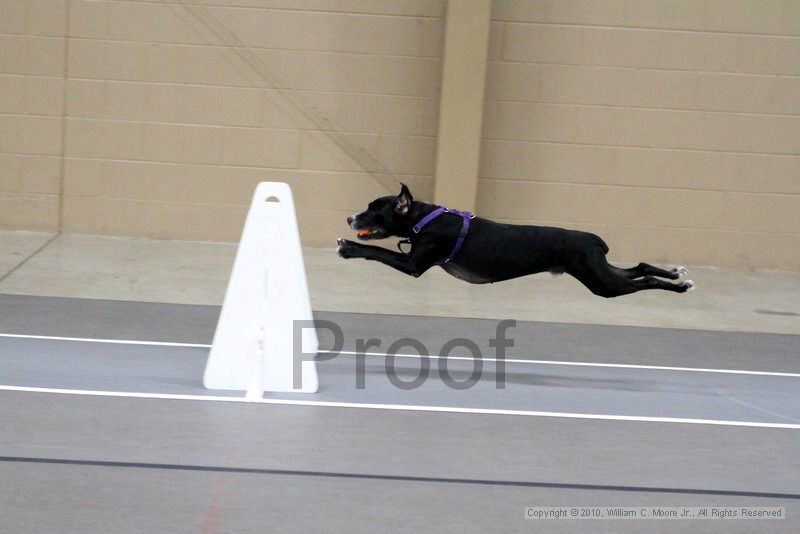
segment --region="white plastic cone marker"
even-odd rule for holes
[[[257,187],[248,213],[204,374],[204,386],[209,389],[247,391],[246,398],[253,400],[261,399],[265,391],[288,391],[313,393],[319,389],[315,362],[305,357],[298,369],[303,378],[298,381],[299,389],[295,389],[294,320],[312,321],[312,314],[292,194],[288,184],[276,182],[262,182]],[[316,354],[319,345],[314,328],[303,328],[302,333],[302,347],[298,347],[297,353]]]

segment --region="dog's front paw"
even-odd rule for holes
[[[355,257],[355,252],[357,248],[358,244],[354,242],[341,238],[337,239],[337,252],[339,256],[346,259]]]
[[[696,283],[691,280],[687,280],[680,283],[681,287],[685,288],[684,292],[688,292],[693,291],[697,288]]]

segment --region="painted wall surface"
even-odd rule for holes
[[[334,238],[347,232],[343,219],[403,179],[420,198],[433,198],[446,4],[444,0],[157,0],[0,0],[0,227],[163,238],[232,241],[238,239],[254,185],[263,180],[287,181],[293,187],[303,243],[332,247]],[[478,214],[507,221],[566,226],[597,232],[611,245],[613,259],[752,267],[800,269],[800,3],[793,0],[493,0],[477,199]]]
[[[586,229],[602,235],[610,245],[612,258],[727,266],[800,268],[800,3],[793,0],[539,0],[494,0],[478,202],[478,213],[506,220]]]
[[[408,183],[424,197],[432,194],[444,8],[443,1],[385,0],[370,3],[357,0],[214,0],[192,1],[0,0],[0,191],[0,226],[7,228],[56,229],[60,225],[67,232],[226,241],[238,240],[253,187],[260,181],[287,181],[293,188],[305,243],[333,245],[335,237],[346,230],[345,217],[388,189],[341,148],[341,139],[379,161],[383,169]],[[331,118],[337,135],[323,133],[317,121]],[[64,178],[61,215],[58,193]]]

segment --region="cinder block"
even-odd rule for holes
[[[28,112],[27,97],[27,78],[23,76],[13,75],[0,75],[0,113],[4,113],[23,114]]]
[[[658,53],[653,55],[650,61],[654,58],[660,58],[656,66],[668,69],[679,69],[715,72],[741,72],[737,63],[737,50],[743,43],[751,41],[751,36],[742,36],[731,34],[661,31],[652,33],[658,44]],[[631,31],[624,32],[632,36],[628,40],[632,46],[637,42],[632,38],[638,32]],[[623,63],[632,66],[644,66],[644,62],[637,61],[636,63]]]
[[[738,63],[736,72],[782,75],[790,75],[795,76],[800,75],[800,37],[782,37],[747,35],[739,38]]]
[[[543,69],[547,66],[536,63],[515,63],[495,61],[490,61],[487,65],[486,86],[486,98],[492,100],[515,100],[533,102],[546,101],[543,91]],[[563,83],[547,81],[552,85],[560,87]]]
[[[33,75],[63,77],[64,71],[64,39],[53,37],[41,37],[14,35],[0,35],[0,70],[4,74]]]
[[[100,2],[91,0],[70,0],[69,18],[70,36],[74,38],[87,38],[102,39],[110,37],[107,13],[110,6],[123,3]]]
[[[379,137],[360,134],[334,134],[332,137],[323,132],[305,131],[301,133],[300,168],[314,170],[351,171],[380,170],[376,168],[363,169],[362,164],[367,165],[379,154]],[[362,149],[366,156],[359,157]],[[352,158],[350,154],[356,155]]]
[[[0,228],[7,229],[24,229],[53,231],[58,229],[58,197],[54,195],[42,195],[7,193],[0,192]]]
[[[146,57],[146,76],[139,78],[125,78],[140,80],[179,83],[242,86],[258,86],[260,81],[254,70],[237,54],[236,50],[220,46],[201,46],[157,45],[149,44],[130,44],[125,46],[136,49]]]
[[[511,61],[536,62],[551,62],[573,64],[580,64],[588,52],[584,51],[583,42],[589,32],[596,31],[572,26],[554,26],[535,24],[504,23],[503,54],[501,59]],[[601,53],[614,54],[622,47],[618,47],[612,51],[600,50],[593,53]],[[614,44],[608,38],[606,44],[607,48]]]
[[[663,51],[665,33],[657,31],[645,31],[633,29],[619,28],[592,27],[582,29],[581,60],[575,63],[604,66],[639,67],[652,67],[654,62],[658,62],[659,68],[664,63],[659,60],[663,54],[669,55],[669,51]]]
[[[213,125],[238,126],[259,126],[262,100],[262,91],[256,89],[224,87],[192,86],[183,86],[179,91],[170,86],[156,85],[152,89],[152,93],[162,94],[166,86],[173,97],[183,101],[182,107],[175,101],[175,107],[183,110],[182,122]]]
[[[66,29],[67,4],[67,0],[37,0],[24,2],[27,6],[27,34],[34,35],[64,37]]]
[[[706,0],[702,2],[704,10],[704,29],[710,30],[736,32],[790,35],[796,36],[800,35],[800,3],[790,0]]]
[[[12,115],[0,115],[0,152],[23,154],[58,155],[61,150],[61,119],[56,117],[17,116]]]
[[[391,136],[385,135],[380,137],[380,147],[378,154],[380,160],[386,168],[395,173],[428,176],[432,176],[435,170],[436,154],[436,137],[421,137]]]
[[[161,4],[146,4],[134,2],[109,2],[106,6],[106,12],[107,36],[113,39],[154,43],[192,43],[205,44],[213,41],[215,35],[191,14],[187,5],[165,3]],[[195,7],[194,12],[202,11]]]
[[[61,116],[63,112],[63,80],[58,78],[29,77],[25,77],[25,113],[32,114],[54,116]]]
[[[70,79],[67,83],[68,98],[66,104],[66,113],[68,117],[86,119],[120,118],[114,114],[117,110],[107,110],[106,101],[106,89],[108,82],[97,80],[74,80]]]
[[[34,156],[14,154],[0,154],[0,192],[30,194],[59,194],[60,168],[60,158],[56,156]]]
[[[705,2],[694,0],[672,0],[665,2],[658,0],[638,0],[632,1],[617,2],[623,5],[624,12],[613,12],[609,15],[617,20],[617,25],[621,25],[639,28],[657,28],[685,30],[702,30],[705,17]],[[599,14],[603,9],[603,5],[599,4],[595,6],[595,13]]]
[[[310,92],[283,91],[275,89],[260,89],[259,125],[266,128],[283,129],[293,129],[312,130],[320,128],[317,117],[321,112],[308,97]]]
[[[139,123],[127,122],[77,119],[69,118],[66,127],[65,151],[66,157],[76,157],[110,159],[141,159],[145,156],[143,150],[144,136],[143,125]]]
[[[0,3],[0,33],[7,34],[18,34],[23,35],[27,33],[27,6],[29,2],[22,0],[2,0]]]
[[[221,163],[228,165],[233,165],[281,168],[297,168],[300,157],[300,132],[288,130],[268,130],[253,128],[224,128],[222,132],[222,148]]]
[[[149,45],[92,40],[73,38],[70,42],[68,58],[70,78],[110,80],[156,80],[151,75],[149,61]]]
[[[502,20],[525,22],[536,22],[597,25],[621,24],[629,10],[629,2],[625,0],[601,0],[589,3],[578,0],[548,0],[537,2],[527,2],[523,0],[498,0],[494,6],[493,17]]]
[[[364,133],[383,133],[387,134],[433,136],[438,132],[438,100],[430,97],[405,97],[390,95],[371,95],[324,92],[304,92],[303,98],[324,116],[331,118],[340,129],[347,132]]]
[[[800,115],[800,78],[765,76],[752,76],[706,73],[697,73],[696,78],[696,90],[694,102],[697,109],[719,110],[758,113]]]
[[[142,127],[143,135],[143,154],[142,159],[156,161],[180,163],[195,163],[218,164],[222,162],[223,133],[220,128],[201,126],[171,124],[143,123]]]

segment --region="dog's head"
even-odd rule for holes
[[[369,203],[367,210],[346,219],[351,228],[357,231],[357,237],[362,240],[379,239],[395,236],[404,237],[409,234],[412,224],[409,218],[409,213],[412,206],[413,198],[410,191],[406,185],[402,184],[400,195],[381,197],[376,199]]]

